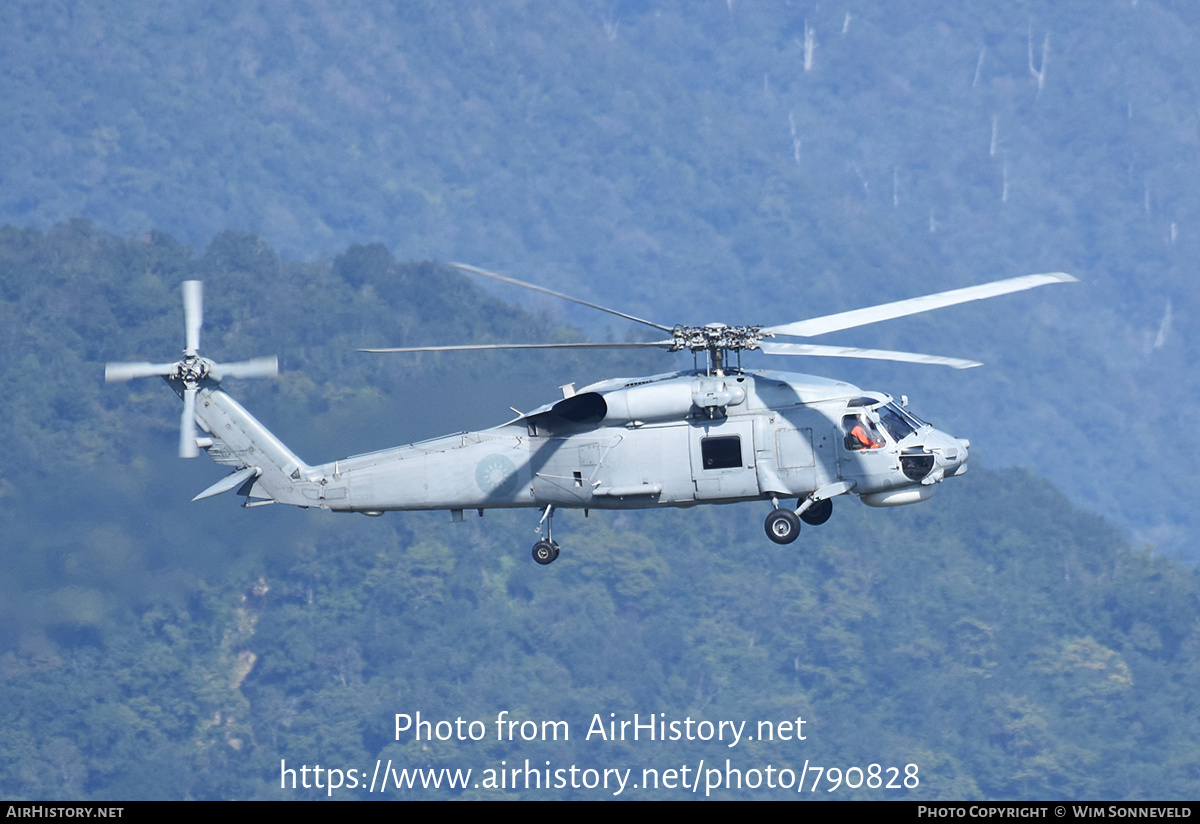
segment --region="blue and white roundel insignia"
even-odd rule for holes
[[[512,494],[516,489],[518,482],[517,469],[511,460],[502,455],[492,455],[485,458],[477,465],[476,474],[477,484],[483,493],[490,496],[504,497]]]

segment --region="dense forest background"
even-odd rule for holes
[[[512,3],[258,4],[7,3],[0,10],[0,225],[0,372],[9,388],[1,402],[0,795],[31,798],[274,797],[280,760],[363,770],[380,758],[412,766],[496,767],[503,758],[618,767],[665,766],[729,757],[746,766],[920,764],[922,783],[906,797],[1195,797],[1198,781],[1194,685],[1200,650],[1195,509],[1185,503],[1198,453],[1183,419],[1196,405],[1197,118],[1196,9],[1174,2],[975,4],[937,10],[920,3]],[[451,525],[442,514],[354,518],[187,500],[220,476],[210,462],[174,459],[179,402],[157,383],[103,387],[104,361],[170,358],[183,340],[178,282],[206,281],[205,353],[220,359],[279,354],[283,377],[228,387],[301,455],[314,461],[494,422],[553,397],[559,384],[677,369],[688,362],[609,355],[367,358],[361,345],[627,337],[631,329],[476,284],[428,260],[479,263],[660,322],[781,322],[1029,272],[1067,270],[1084,282],[831,337],[830,341],[977,358],[989,365],[969,373],[848,363],[784,365],[911,397],[917,412],[973,443],[973,470],[923,506],[882,513],[846,506],[787,551],[764,541],[759,506],[561,519],[565,557],[546,570],[528,560],[533,522],[516,512]],[[594,712],[751,721],[805,715],[812,739],[795,751],[773,746],[421,745],[389,741],[392,713],[420,710],[432,718],[563,718],[582,731]]]
[[[1008,367],[949,378],[937,369],[802,364],[911,397],[918,410],[936,411],[995,465],[1030,465],[1083,505],[1130,528],[1136,540],[1193,557],[1200,515],[1182,502],[1198,457],[1180,419],[1199,404],[1194,263],[1200,256],[1197,189],[1200,12],[1190,3],[1131,0],[932,6],[919,2],[572,2],[234,3],[172,4],[64,0],[6,3],[0,11],[0,89],[8,114],[0,123],[0,222],[43,229],[77,216],[126,238],[161,230],[200,250],[222,230],[254,232],[290,260],[336,255],[353,243],[383,243],[399,260],[459,260],[502,271],[666,323],[777,323],[1024,273],[1063,270],[1082,278],[1079,287],[832,336],[829,342],[952,354]],[[567,314],[593,334],[628,335],[599,318]]]
[[[124,241],[77,220],[51,230],[0,230],[0,307],[9,385],[0,425],[6,453],[0,529],[0,786],[7,798],[322,797],[325,790],[280,791],[280,762],[371,773],[377,759],[405,768],[496,769],[509,765],[632,769],[731,764],[738,769],[918,765],[919,785],[902,790],[839,787],[834,798],[1194,798],[1199,771],[1194,683],[1200,669],[1200,583],[1195,568],[1133,546],[1120,532],[1026,471],[973,468],[920,506],[881,511],[841,502],[833,519],[785,550],[762,535],[763,505],[559,516],[563,558],[545,569],[528,558],[536,512],[492,512],[456,525],[443,513],[392,514],[380,519],[272,507],[239,511],[232,496],[187,502],[221,474],[210,462],[175,459],[179,400],[156,380],[105,386],[101,366],[106,359],[175,350],[183,334],[178,282],[194,277],[206,280],[204,351],[219,359],[278,351],[284,369],[279,381],[227,381],[228,387],[301,454],[316,460],[420,430],[533,403],[546,384],[646,367],[609,356],[370,357],[352,352],[355,337],[370,334],[436,339],[453,320],[486,341],[524,332],[564,340],[578,335],[486,296],[452,269],[397,262],[383,246],[356,246],[326,262],[287,263],[253,235],[223,233],[198,254],[162,234]],[[806,719],[805,742],[601,742],[583,737],[596,714],[740,722]],[[394,713],[491,723],[502,709],[516,720],[566,720],[573,737],[557,742],[419,742],[394,736]],[[462,790],[393,789],[393,797],[459,796]],[[612,790],[567,788],[553,797],[610,797]],[[718,797],[796,794],[745,788]]]

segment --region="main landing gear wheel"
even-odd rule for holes
[[[548,565],[558,558],[560,549],[558,543],[544,540],[540,540],[534,544],[532,551],[532,557],[539,565]]]
[[[833,504],[832,499],[826,498],[806,509],[799,517],[805,523],[815,527],[828,521],[832,514],[833,508]]]
[[[765,523],[765,531],[770,540],[778,544],[788,544],[794,542],[799,535],[801,528],[800,518],[790,509],[776,509],[767,516]]]

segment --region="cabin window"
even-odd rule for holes
[[[701,440],[701,453],[704,470],[711,470],[733,468],[738,468],[742,466],[742,458],[740,442],[740,437],[735,436],[705,438]]]

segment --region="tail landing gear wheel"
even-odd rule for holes
[[[788,544],[796,540],[800,532],[801,526],[800,519],[793,511],[786,509],[776,509],[767,516],[765,523],[765,531],[770,540],[778,544]]]
[[[540,565],[547,565],[556,560],[559,554],[559,546],[553,542],[544,540],[540,540],[533,545],[532,554],[533,559]]]
[[[832,499],[828,498],[814,504],[802,513],[799,517],[805,523],[814,526],[820,525],[828,521],[832,514],[833,506]]]

